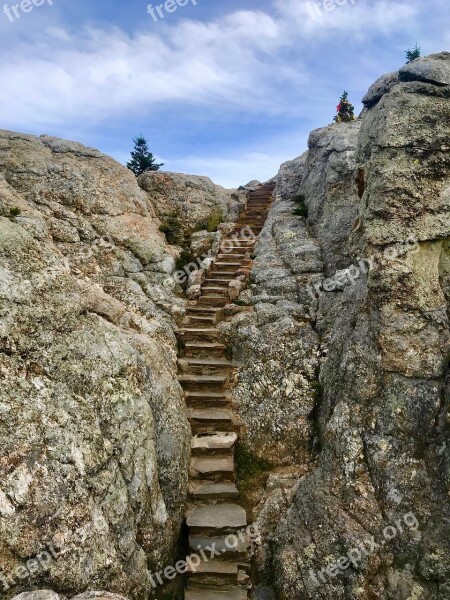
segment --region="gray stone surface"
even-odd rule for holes
[[[212,213],[222,213],[224,221],[235,221],[246,204],[247,194],[245,189],[239,190],[228,190],[214,183],[206,177],[158,171],[143,173],[138,180],[141,187],[147,194],[159,217],[163,219],[167,215],[179,213],[183,226],[194,228],[206,223]]]
[[[288,161],[282,164],[279,171],[277,181],[277,192],[281,199],[287,199],[292,200],[296,198],[300,192],[300,187],[303,177],[305,169],[305,165],[307,158],[307,152],[291,161]]]
[[[359,214],[359,199],[355,182],[358,171],[355,152],[362,121],[358,120],[354,122],[332,125],[312,132],[309,139],[309,151],[301,187],[308,210],[308,225],[321,247],[325,274],[328,278],[338,270],[348,267],[352,260],[353,250],[348,242],[349,235]]]
[[[40,590],[42,591],[27,592],[17,595],[11,600],[69,600],[68,596],[61,595],[49,590]],[[124,596],[106,592],[90,591],[92,592],[86,592],[69,599],[71,600],[129,600]]]
[[[39,590],[41,591],[29,592],[25,592],[14,597],[13,600],[66,600],[65,597],[58,594],[52,591],[46,590]]]
[[[213,505],[198,507],[187,517],[187,526],[195,528],[218,529],[238,528],[247,526],[246,512],[241,506],[234,504],[222,504],[218,505]]]
[[[302,181],[296,181],[292,194],[304,193],[309,210],[308,220],[294,215],[295,204],[286,197],[274,204],[256,251],[252,287],[244,302],[255,310],[234,316],[230,324],[221,325],[234,346],[234,355],[243,363],[237,374],[235,401],[243,418],[245,451],[268,460],[265,476],[242,481],[250,516],[260,527],[262,541],[255,554],[258,587],[273,586],[280,600],[305,597],[332,600],[354,600],[362,598],[446,600],[449,596],[450,456],[448,452],[448,412],[450,408],[450,374],[449,370],[450,228],[448,143],[450,122],[448,88],[421,81],[403,81],[384,91],[382,98],[364,113],[362,120],[348,125],[333,125],[312,133]],[[357,264],[360,257],[371,263],[370,272],[361,271],[351,285],[336,285],[333,291],[317,293],[314,301],[306,288]],[[363,543],[368,550],[354,566],[333,570],[333,563]],[[435,56],[422,60],[420,70],[436,73]],[[393,540],[384,539],[385,527],[397,528]],[[294,382],[293,391],[286,393],[285,381]],[[307,425],[299,436],[298,417]],[[324,582],[316,579],[322,569]]]
[[[0,570],[10,574],[52,543],[59,556],[47,568],[9,587],[10,595],[31,587],[65,589],[68,597],[92,587],[144,598],[149,588],[147,568],[164,568],[178,536],[186,497],[190,435],[180,388],[176,378],[175,316],[184,314],[183,304],[164,283],[175,255],[160,234],[152,205],[130,171],[109,158],[78,144],[46,137],[40,138],[2,131],[0,135],[0,414]],[[21,216],[7,218],[15,205],[21,209]]]
[[[401,68],[399,72],[400,80],[405,81],[422,81],[434,84],[445,85],[450,85],[450,54],[448,51],[417,59]]]
[[[389,93],[392,88],[399,83],[399,74],[396,70],[396,72],[389,73],[382,76],[370,87],[368,91],[363,98],[362,102],[367,109],[373,106],[387,93]]]

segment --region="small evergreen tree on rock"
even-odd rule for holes
[[[416,44],[415,48],[411,49],[409,49],[405,52],[407,60],[407,64],[411,63],[411,62],[420,57],[421,57],[421,51],[416,42]]]
[[[348,92],[344,91],[340,99],[340,102],[336,109],[338,114],[334,118],[335,123],[351,122],[357,119],[354,114],[354,106],[349,102],[348,97]]]
[[[127,162],[127,166],[137,177],[147,171],[158,171],[163,165],[163,163],[157,164],[154,155],[149,151],[148,142],[142,134],[133,139],[134,145],[134,149],[131,153],[131,161]]]

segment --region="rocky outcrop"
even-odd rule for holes
[[[241,211],[245,208],[247,196],[247,189],[235,190],[228,190],[213,183],[210,179],[206,177],[158,171],[145,173],[139,177],[139,185],[147,194],[159,217],[163,220],[169,215],[178,215],[184,227],[194,229],[205,228],[210,218],[217,219],[220,214],[220,221],[236,221]]]
[[[11,600],[69,600],[67,596],[63,596],[54,592],[46,590],[41,590],[43,591],[25,592],[15,597]],[[71,598],[70,600],[128,600],[123,596],[106,592],[87,592]]]
[[[176,370],[175,320],[184,314],[184,303],[175,297],[169,273],[174,269],[175,253],[166,243],[148,196],[139,188],[131,172],[93,149],[45,136],[40,138],[2,131],[0,137],[0,367],[2,382],[0,397],[0,587],[3,583],[2,598],[9,598],[21,591],[48,587],[69,598],[87,589],[104,589],[137,599],[146,598],[149,588],[148,569],[163,568],[172,557],[179,534],[186,496],[189,447],[189,430]],[[44,568],[26,562],[52,546],[55,555]]]
[[[284,192],[278,197],[256,250],[252,290],[240,296],[247,309],[222,327],[233,343],[235,357],[241,362],[234,396],[247,433],[243,452],[268,460],[258,477],[249,498],[264,541],[257,552],[255,577],[261,588],[273,587],[280,599],[315,598],[347,600],[364,598],[445,600],[450,597],[449,490],[448,416],[450,401],[448,357],[450,348],[449,308],[450,252],[449,86],[444,84],[450,56],[446,53],[425,58],[373,88],[362,119],[352,124],[337,124],[312,132],[303,175],[297,164],[282,166],[282,180],[290,179],[291,203]],[[295,215],[299,196],[305,201],[308,218]]]
[[[300,187],[305,171],[305,164],[307,160],[308,154],[307,152],[291,161],[288,161],[282,164],[277,179],[277,194],[282,199],[292,200],[298,197],[300,193]]]

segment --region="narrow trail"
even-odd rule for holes
[[[231,410],[231,395],[230,390],[233,366],[227,358],[216,324],[218,311],[230,302],[229,283],[242,273],[248,275],[252,261],[251,257],[256,240],[265,222],[271,203],[274,184],[266,184],[250,193],[246,210],[242,213],[234,231],[223,239],[216,261],[202,287],[201,296],[197,302],[190,303],[184,323],[178,334],[182,340],[179,362],[179,380],[184,389],[192,433],[189,485],[190,502],[187,517],[190,552],[210,557],[209,548],[213,547],[220,555],[210,560],[202,560],[198,566],[190,568],[187,574],[186,600],[247,600],[249,584],[248,537],[244,534],[247,523],[246,511],[239,504],[234,455],[239,432],[238,420]],[[241,232],[250,228],[254,235],[253,240]]]

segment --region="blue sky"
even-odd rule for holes
[[[152,151],[164,162],[166,170],[205,175],[227,187],[235,187],[251,179],[266,180],[277,172],[279,164],[304,152],[310,130],[331,123],[342,89],[347,89],[359,112],[364,92],[379,75],[399,68],[404,62],[404,50],[418,42],[425,54],[450,49],[450,4],[448,0],[324,0],[286,0],[195,0],[155,21],[147,13],[148,0],[42,0],[27,13],[18,8],[19,19],[10,10],[17,3],[13,0],[8,3],[12,20],[0,6],[0,128],[40,135],[44,133],[82,142],[126,162],[132,145],[131,138],[141,132],[149,139]]]

